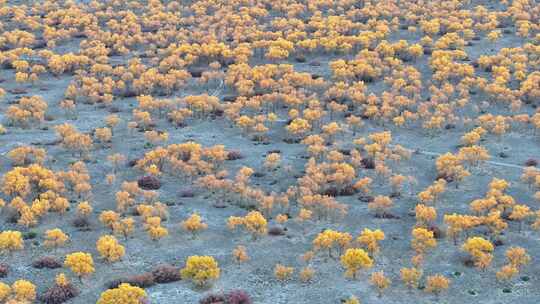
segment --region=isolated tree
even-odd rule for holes
[[[372,259],[369,256],[363,249],[349,248],[345,252],[340,259],[342,265],[346,270],[346,276],[356,279],[358,272],[363,269],[367,269],[372,267],[373,263]]]
[[[476,267],[482,269],[486,269],[491,263],[493,257],[491,253],[495,249],[491,242],[480,237],[472,237],[468,238],[462,246],[462,250],[463,250],[470,254],[474,261]]]
[[[10,286],[2,282],[0,282],[0,301],[5,302],[3,301],[7,301],[12,291]]]
[[[506,251],[505,255],[509,265],[510,265],[518,269],[530,263],[531,259],[531,258],[524,248],[520,247],[511,247]]]
[[[276,279],[283,282],[289,280],[292,276],[294,272],[294,268],[292,267],[285,266],[279,263],[275,265],[274,270],[274,275]]]
[[[370,283],[375,287],[377,288],[378,297],[382,297],[383,291],[389,287],[391,283],[390,279],[385,276],[383,271],[379,271],[381,272],[373,272],[370,279]]]
[[[229,229],[233,230],[238,226],[243,226],[251,233],[254,240],[261,236],[266,234],[267,230],[267,221],[261,213],[257,211],[250,211],[246,216],[242,217],[235,217],[233,216],[229,217],[227,224]]]
[[[112,136],[112,132],[110,128],[105,127],[103,128],[97,128],[94,130],[94,134],[98,141],[104,145],[104,146],[111,142]]]
[[[123,236],[126,241],[130,235],[133,234],[135,226],[135,221],[133,218],[129,217],[130,218],[125,218],[120,220],[113,223],[113,232],[117,235],[119,235]]]
[[[279,153],[271,153],[267,155],[265,159],[264,166],[267,169],[271,171],[273,171],[279,166],[281,159],[281,157]]]
[[[496,272],[496,277],[499,282],[510,282],[514,277],[518,275],[519,271],[519,269],[511,264],[507,264],[507,265],[502,266],[499,271]]]
[[[278,224],[283,224],[287,222],[288,220],[288,216],[285,214],[278,214],[276,217],[276,222],[280,223]]]
[[[417,254],[423,255],[429,250],[435,248],[437,244],[433,231],[428,230],[424,228],[414,228],[412,234],[411,247],[415,250]]]
[[[102,258],[111,263],[119,260],[125,255],[125,250],[124,246],[120,245],[115,237],[111,235],[106,235],[100,237],[96,243],[96,248]]]
[[[127,283],[121,283],[117,288],[109,289],[102,293],[96,304],[140,304],[145,302],[147,297],[146,292],[141,288],[131,285]]]
[[[181,223],[182,228],[192,234],[192,238],[196,238],[197,235],[199,231],[204,230],[209,226],[205,223],[203,223],[201,217],[196,213],[194,213],[187,219]]]
[[[328,257],[333,258],[333,250],[337,249],[339,256],[343,252],[346,247],[351,243],[352,237],[349,233],[345,232],[340,232],[329,229],[327,229],[322,232],[318,234],[312,243],[315,251],[325,250],[328,254]]]
[[[369,229],[365,228],[357,238],[357,242],[358,242],[367,249],[371,256],[372,256],[378,253],[380,249],[379,242],[385,239],[385,235],[383,231],[379,229],[373,230],[373,231]]]
[[[12,284],[11,289],[13,294],[13,298],[15,303],[32,303],[36,298],[36,286],[29,281],[25,280],[17,280]],[[10,303],[9,301],[6,303]]]
[[[75,252],[67,255],[64,262],[64,266],[69,267],[71,271],[77,275],[81,281],[83,277],[91,274],[95,271],[92,257],[90,253],[80,252]]]
[[[393,202],[391,198],[387,196],[385,196],[379,195],[375,197],[373,201],[368,204],[369,209],[374,211],[378,216],[382,216],[387,213],[392,206],[393,206]]]
[[[357,297],[355,297],[354,295],[352,296],[345,301],[344,304],[361,304]]]
[[[436,166],[439,176],[440,177],[455,182],[456,188],[457,188],[460,182],[466,177],[470,175],[470,172],[465,169],[462,164],[462,161],[459,156],[453,154],[449,152],[440,156],[436,160]]]
[[[249,260],[250,259],[248,253],[247,255],[247,250],[245,246],[239,245],[233,250],[233,256],[236,262],[239,263],[243,263]]]
[[[60,229],[56,228],[56,229],[47,230],[45,233],[45,239],[44,244],[46,247],[55,248],[63,246],[65,242],[69,240],[69,237]]]
[[[82,218],[86,218],[92,213],[93,209],[89,202],[87,201],[83,201],[78,204],[77,207],[76,211],[78,216]]]
[[[437,217],[437,213],[435,207],[433,207],[427,206],[423,204],[418,204],[415,208],[416,219],[417,221],[417,226],[427,228],[435,221]]]
[[[418,288],[419,282],[422,276],[422,272],[420,269],[414,268],[401,268],[400,272],[400,276],[402,281],[409,290],[410,292],[410,290]]]
[[[41,148],[37,148],[29,146],[23,146],[14,149],[10,151],[7,155],[11,160],[14,165],[19,166],[25,166],[34,163],[42,165],[47,155],[46,150]]]
[[[197,285],[201,287],[206,285],[212,280],[219,278],[220,274],[220,270],[217,261],[213,257],[209,256],[190,256],[187,260],[184,268],[180,272],[183,279],[191,280]]]
[[[114,223],[118,221],[119,219],[119,214],[111,210],[107,210],[102,212],[99,217],[100,222],[105,226],[111,229],[112,232],[114,224]]]
[[[313,278],[315,274],[315,270],[311,267],[310,266],[306,266],[302,268],[301,268],[299,272],[299,276],[301,281],[304,283],[306,283],[310,282]]]
[[[435,274],[437,275],[428,276],[426,280],[426,286],[425,290],[426,292],[435,294],[437,296],[442,292],[448,289],[450,284],[450,280],[444,276],[439,274]]]
[[[511,213],[509,216],[510,219],[514,220],[519,222],[519,232],[521,232],[523,226],[524,220],[533,215],[533,213],[527,205],[514,205]]]
[[[164,237],[168,235],[168,230],[165,228],[161,226],[161,218],[157,216],[150,216],[145,219],[145,229],[146,229],[149,236],[153,241],[157,241]]]
[[[8,230],[0,232],[0,251],[3,255],[7,253],[10,254],[15,251],[18,251],[24,249],[24,241],[22,235],[22,233],[18,231],[13,231]]]
[[[113,168],[112,172],[115,174],[118,168],[126,161],[126,157],[122,154],[118,153],[117,153],[107,156],[107,161],[111,164]]]
[[[455,213],[453,214],[444,214],[444,221],[447,226],[448,224],[447,234],[453,238],[454,244],[457,246],[458,239],[462,232],[466,231],[482,223],[482,221],[479,217],[467,215],[460,215]]]

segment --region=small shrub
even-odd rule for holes
[[[525,166],[530,166],[534,167],[538,166],[538,161],[535,159],[531,159],[533,158],[529,159],[525,162]]]
[[[138,186],[141,188],[145,190],[158,190],[161,186],[159,179],[153,176],[144,176],[138,180]]]
[[[180,197],[185,198],[189,198],[194,197],[194,193],[193,190],[189,189],[185,189],[187,190],[182,190],[180,193]]]
[[[298,54],[295,58],[295,61],[301,63],[307,62],[306,61],[306,60],[305,56],[300,54],[299,56]]]
[[[199,78],[201,77],[203,72],[205,71],[204,68],[196,67],[190,67],[188,70],[188,71],[194,79],[195,78]]]
[[[155,268],[152,272],[154,279],[155,282],[159,284],[168,283],[177,281],[181,280],[180,269],[180,268],[165,264],[166,265],[160,265]]]
[[[121,284],[126,283],[132,286],[135,286],[141,288],[145,288],[153,286],[156,284],[153,273],[148,272],[143,274],[128,276],[128,277],[116,279],[111,281],[106,285],[107,289],[113,289],[118,288]]]
[[[5,264],[0,264],[0,278],[3,278],[7,276],[9,272],[9,266]]]
[[[40,296],[40,301],[46,304],[60,304],[66,302],[71,299],[77,296],[80,292],[70,283],[66,285],[60,285],[56,284],[45,291],[43,295]]]
[[[359,199],[360,201],[368,203],[373,201],[374,199],[374,197],[369,195],[359,195],[358,197],[358,201]]]
[[[241,290],[234,290],[227,293],[215,293],[209,294],[203,297],[199,302],[199,304],[251,304],[253,303],[249,295],[245,291]]]
[[[332,197],[337,197],[338,195],[338,189],[335,187],[331,187],[327,189],[324,193],[324,195]]]
[[[17,224],[20,217],[20,216],[19,212],[16,209],[12,208],[8,208],[6,214],[6,220],[8,223]]]
[[[60,268],[62,267],[62,263],[55,258],[51,256],[43,256],[45,257],[41,257],[36,260],[32,262],[32,267],[39,269],[47,268],[48,269],[55,269]]]
[[[428,227],[428,230],[432,231],[435,239],[441,239],[445,237],[445,233],[439,227],[435,226],[432,226]]]
[[[366,169],[374,169],[375,167],[375,163],[373,159],[371,158],[365,158],[361,160],[361,162],[362,166]]]
[[[260,178],[265,176],[267,175],[263,172],[255,172],[254,174],[253,172],[253,177]]]
[[[73,226],[79,228],[85,228],[89,227],[90,224],[88,219],[85,217],[77,217],[77,218],[73,220]]]
[[[221,294],[211,294],[204,296],[199,302],[199,304],[225,304],[226,299],[225,295]]]
[[[270,228],[269,227],[268,233],[269,235],[274,236],[282,236],[286,234],[283,228],[275,226]]]
[[[225,102],[229,102],[227,103],[233,102],[239,97],[235,95],[226,95],[222,97],[224,103]]]
[[[472,257],[468,256],[463,258],[462,257],[462,262],[464,266],[471,268],[475,266],[474,263],[474,259],[473,261]]]
[[[340,190],[339,193],[340,196],[351,196],[355,194],[356,192],[356,190],[350,185]]]
[[[239,151],[233,150],[234,151],[229,151],[227,156],[227,160],[231,161],[236,160],[238,160],[244,158],[244,157]]]
[[[253,302],[252,301],[250,297],[245,291],[241,290],[233,290],[226,295],[226,303],[229,304],[250,304]]]
[[[23,234],[23,238],[24,240],[33,239],[37,237],[37,232],[33,231],[28,231]]]

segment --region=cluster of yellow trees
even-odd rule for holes
[[[512,230],[540,229],[540,212],[510,195],[511,182],[493,177],[483,196],[469,201],[469,211],[454,212],[445,196],[458,192],[450,187],[466,184],[489,163],[493,139],[497,145],[514,131],[536,134],[540,128],[540,112],[529,107],[540,101],[540,9],[534,0],[504,0],[495,8],[470,5],[471,1],[351,1],[347,0],[277,1],[268,0],[240,1],[130,1],[50,1],[20,4],[0,0],[0,68],[12,69],[0,83],[0,100],[5,101],[6,127],[0,125],[0,133],[55,131],[58,145],[72,154],[73,160],[66,169],[58,168],[49,148],[27,143],[11,147],[6,154],[11,166],[2,173],[0,207],[21,231],[38,226],[53,213],[61,222],[73,214],[80,223],[88,223],[96,216],[103,230],[95,241],[95,253],[74,251],[63,226],[42,231],[43,247],[71,249],[63,265],[81,280],[97,271],[92,257],[99,255],[103,263],[116,263],[129,254],[127,243],[141,230],[153,241],[176,237],[169,221],[169,210],[157,189],[148,190],[125,175],[127,159],[135,171],[154,183],[172,179],[206,192],[209,200],[250,210],[215,223],[195,211],[185,214],[175,228],[195,238],[215,232],[208,225],[227,226],[231,233],[244,229],[255,244],[280,229],[300,229],[307,240],[319,222],[340,226],[359,210],[374,212],[377,224],[399,216],[395,210],[410,198],[417,203],[409,210],[415,221],[410,229],[411,267],[401,267],[398,277],[409,290],[424,286],[425,291],[438,295],[450,287],[450,279],[438,273],[423,276],[443,233],[468,256],[472,265],[484,271],[491,268],[496,257],[495,243]],[[350,232],[325,229],[312,237],[312,249],[302,255],[298,275],[307,284],[317,275],[316,259],[336,259],[345,270],[345,276],[354,279],[373,268],[369,280],[379,296],[393,284],[383,268],[386,238],[382,229],[363,229],[355,239]],[[239,157],[223,144],[203,145],[194,141],[172,143],[176,133],[163,128],[193,126],[212,120],[212,126],[232,128],[238,135],[265,144],[276,141],[294,144],[306,162],[291,164],[289,151],[269,151],[261,162],[228,166]],[[434,182],[416,190],[418,170],[404,170],[414,151],[397,143],[401,133],[422,129],[429,138],[459,131],[460,148],[434,157]],[[221,276],[218,261],[212,256],[189,256],[180,276],[204,287]],[[511,246],[505,252],[505,263],[494,274],[497,280],[509,283],[532,259],[523,247]],[[0,282],[0,303],[30,303],[36,300],[36,286],[24,279],[10,285]],[[140,304],[147,296],[143,289],[127,284],[103,292],[97,304]],[[112,171],[102,173],[115,206],[95,206],[89,167],[104,162]],[[0,231],[0,253],[8,256],[37,246],[26,246],[22,232],[11,229]],[[79,109],[93,107],[97,114],[104,107],[112,113],[90,131],[80,125]],[[540,171],[531,165],[524,169],[520,181],[528,187],[532,198],[540,202]],[[130,142],[144,142],[142,158],[116,152],[125,135]],[[36,93],[36,88],[46,91],[51,79],[70,80],[59,98]],[[521,43],[476,55],[472,49],[480,44],[487,49],[510,35]],[[284,282],[293,278],[296,268],[279,262],[272,270],[277,280]],[[237,263],[249,262],[248,247],[238,244],[231,254]],[[366,206],[345,203],[341,196],[357,195]],[[56,122],[59,107],[72,122]],[[62,287],[70,282],[62,273],[55,282]],[[360,303],[354,295],[346,303]]]

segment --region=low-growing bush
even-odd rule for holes
[[[70,283],[64,285],[60,285],[56,284],[45,291],[40,297],[40,301],[46,304],[60,304],[66,302],[71,299],[77,296],[80,292]]]
[[[164,265],[160,265],[155,268],[152,272],[153,278],[154,276],[154,281],[159,284],[173,282],[181,280],[180,269],[180,268],[165,264]]]
[[[106,286],[108,289],[112,289],[116,288],[123,283],[127,283],[127,284],[141,288],[145,288],[150,287],[156,284],[154,277],[152,273],[147,272],[142,274],[130,276],[113,280],[107,283]]]
[[[241,159],[244,157],[239,151],[233,150],[234,151],[229,151],[227,155],[227,160],[231,161]]]
[[[252,301],[250,297],[245,291],[241,290],[233,290],[226,295],[226,303],[229,304],[250,304],[253,302]]]
[[[245,291],[241,290],[234,290],[227,293],[220,293],[214,294],[216,293],[209,294],[202,298],[199,302],[199,304],[251,304],[253,303],[249,295]]]
[[[33,239],[37,237],[37,232],[33,231],[28,231],[23,234],[23,239],[26,240]]]
[[[9,268],[8,265],[4,264],[0,264],[0,278],[3,278],[7,276],[9,272]]]
[[[45,256],[39,258],[32,262],[32,267],[39,269],[47,268],[48,269],[54,269],[61,268],[63,264],[54,257],[50,256]]]
[[[530,166],[534,167],[538,166],[538,161],[535,159],[531,159],[533,158],[529,159],[525,162],[525,166],[531,167]]]
[[[362,166],[366,169],[374,169],[375,167],[375,163],[373,159],[371,158],[365,158],[361,160]]]
[[[224,294],[209,294],[202,298],[199,302],[199,304],[225,304],[226,298]]]
[[[145,190],[158,190],[161,186],[159,179],[153,176],[144,176],[138,180],[138,186],[141,188]]]
[[[72,223],[74,227],[81,228],[85,228],[89,226],[90,224],[88,218],[84,217],[76,217],[78,218],[74,219]]]
[[[185,198],[189,198],[194,197],[194,193],[193,190],[189,189],[185,189],[180,192],[180,197]]]
[[[268,230],[268,234],[272,236],[281,236],[286,234],[283,228],[276,226],[272,227],[271,226]]]

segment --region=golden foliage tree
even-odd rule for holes
[[[109,262],[115,262],[121,259],[125,255],[125,250],[124,246],[120,245],[115,237],[111,235],[106,235],[100,237],[96,243],[96,248],[102,258],[103,258]]]
[[[184,268],[180,272],[183,279],[187,279],[193,281],[196,285],[201,286],[205,286],[212,280],[219,278],[220,274],[219,266],[217,262],[213,257],[209,256],[190,256],[187,260]]]
[[[86,276],[91,274],[95,271],[94,267],[94,263],[92,257],[90,253],[80,252],[76,252],[67,255],[64,262],[64,266],[69,267],[71,271],[77,275],[81,281],[84,276]]]
[[[372,267],[373,263],[372,259],[369,256],[363,249],[349,248],[345,252],[340,259],[342,265],[346,270],[346,276],[356,279],[358,271],[362,269],[367,269]]]
[[[145,291],[141,288],[131,285],[127,283],[121,283],[117,288],[109,289],[101,294],[96,304],[139,304],[146,300],[147,295]]]

